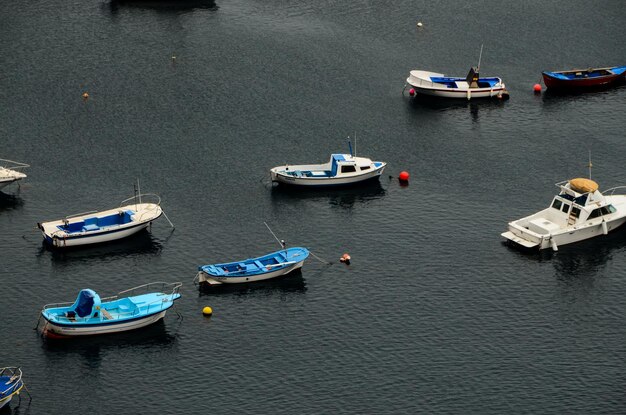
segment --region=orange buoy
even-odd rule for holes
[[[399,180],[403,182],[408,182],[409,178],[409,173],[406,171],[402,171],[399,175]]]
[[[541,88],[542,89],[540,84],[535,84],[533,87],[533,91],[536,93],[541,92]]]
[[[342,262],[348,264],[350,263],[351,258],[349,254],[348,253],[344,253],[342,257],[340,258],[340,262]]]
[[[82,95],[82,97],[85,101],[86,100],[89,98],[89,94],[86,92],[85,91]]]

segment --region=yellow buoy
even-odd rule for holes
[[[213,311],[211,307],[207,306],[205,307],[204,307],[202,311],[203,315],[208,316],[212,315]]]

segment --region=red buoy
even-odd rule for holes
[[[535,84],[533,87],[534,92],[541,92],[541,88],[542,89],[540,84]]]
[[[415,94],[415,89],[413,88],[412,87],[409,91],[410,96],[414,96]]]
[[[409,173],[406,171],[402,171],[399,175],[399,180],[403,182],[408,182],[409,178]]]

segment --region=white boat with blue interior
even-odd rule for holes
[[[160,205],[160,197],[153,194],[138,194],[121,202],[119,207],[102,211],[94,211],[67,216],[62,219],[39,223],[37,225],[43,235],[45,242],[54,247],[61,248],[107,242],[130,236],[146,228],[164,213]],[[150,197],[155,200],[151,203],[142,202],[142,198]]]
[[[556,251],[559,246],[599,236],[605,235],[623,225],[626,221],[626,195],[617,193],[625,190],[626,186],[615,187],[607,190],[602,193],[598,190],[598,184],[593,180],[582,178],[568,180],[555,184],[561,190],[553,199],[550,207],[527,217],[513,221],[508,224],[508,231],[501,234],[504,238],[518,246],[540,250],[550,248]]]
[[[156,322],[164,317],[167,310],[174,305],[174,301],[180,298],[179,290],[182,284],[180,282],[174,283],[157,282],[146,284],[123,291],[114,296],[102,298],[94,291],[90,289],[82,289],[74,302],[50,304],[44,306],[40,316],[46,321],[42,331],[44,335],[55,337],[80,336],[115,333],[140,328]]]

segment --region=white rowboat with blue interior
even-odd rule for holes
[[[529,216],[508,223],[508,231],[501,234],[504,238],[518,246],[526,248],[542,249],[551,248],[556,251],[559,246],[572,243],[599,236],[605,235],[626,223],[626,195],[614,193],[626,190],[626,186],[621,186],[606,190],[602,194],[598,189],[598,184],[590,179],[578,178],[555,184],[561,190],[553,199],[550,207]]]
[[[252,282],[265,280],[278,277],[289,273],[302,267],[310,252],[306,248],[298,247],[293,247],[280,250],[260,257],[226,263],[205,265],[198,267],[199,271],[194,280],[202,286]]]
[[[167,310],[174,305],[174,301],[180,298],[179,290],[182,284],[180,282],[172,283],[157,282],[139,286],[119,293],[115,296],[102,298],[94,291],[90,289],[84,289],[80,291],[74,303],[47,304],[40,314],[45,319],[44,334],[54,337],[79,336],[114,333],[136,329],[152,324],[163,318]]]
[[[500,98],[508,98],[509,94],[501,78],[497,77],[479,77],[477,68],[471,68],[466,78],[458,77],[452,77],[439,73],[421,70],[411,70],[409,76],[406,81],[406,85],[411,86],[411,95],[415,93],[425,95],[445,98],[468,99],[493,97]]]
[[[107,242],[130,236],[146,228],[163,214],[160,204],[160,198],[153,194],[139,194],[121,202],[119,207],[98,212],[90,212],[67,216],[63,219],[46,222],[38,223],[38,227],[43,234],[45,242],[54,247],[61,248]],[[155,204],[142,202],[142,197],[151,197],[156,198]]]
[[[383,173],[386,163],[379,161],[373,161],[369,158],[353,156],[352,145],[348,142],[350,150],[350,154],[332,154],[329,161],[324,164],[298,165],[288,165],[278,166],[270,169],[270,174],[272,182],[300,186],[336,186],[353,184],[377,178]]]
[[[22,380],[22,372],[20,368],[16,367],[4,367],[0,369],[0,408],[2,408],[10,403],[14,395],[19,395],[20,392],[25,386]]]
[[[0,189],[2,189],[10,184],[18,181],[23,179],[27,177],[27,175],[18,170],[29,167],[31,167],[27,164],[4,159],[0,159]]]

